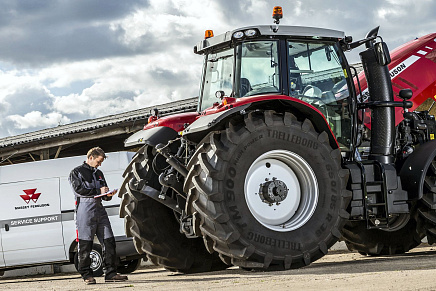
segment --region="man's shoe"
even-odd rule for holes
[[[117,274],[116,275],[110,278],[105,279],[105,282],[122,282],[128,280],[128,277],[123,275]]]
[[[92,277],[87,277],[89,278],[84,279],[84,282],[88,285],[92,284],[96,284],[96,280]]]

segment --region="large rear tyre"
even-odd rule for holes
[[[348,248],[351,251],[355,250],[364,255],[374,256],[385,255],[391,255],[402,254],[418,246],[425,235],[424,233],[418,233],[417,228],[417,223],[414,218],[410,218],[406,224],[401,228],[391,231],[387,231],[375,229],[367,229],[366,221],[351,221],[347,222],[342,231],[343,237]]]
[[[291,113],[281,114],[267,110],[265,113],[251,112],[242,120],[230,121],[226,130],[209,134],[200,145],[188,165],[189,173],[185,183],[185,192],[188,192],[187,213],[194,215],[195,229],[196,233],[203,235],[207,249],[217,251],[224,262],[247,268],[253,268],[273,270],[295,268],[305,266],[325,255],[330,247],[341,237],[340,231],[349,215],[345,210],[351,197],[351,193],[345,189],[349,171],[341,169],[341,157],[339,149],[333,150],[329,143],[328,133],[317,133],[308,119],[300,123]]]
[[[120,189],[120,196],[122,200],[120,208],[120,217],[124,217],[126,234],[133,238],[136,249],[141,254],[146,253],[149,260],[171,271],[186,273],[190,273],[220,270],[227,268],[228,266],[221,262],[216,254],[214,255],[208,253],[205,248],[201,239],[189,239],[179,231],[180,226],[173,211],[160,203],[140,193],[138,190],[147,185],[160,191],[160,186],[157,175],[152,168],[152,163],[155,153],[153,148],[147,145],[140,149],[133,159],[124,173],[124,182]]]

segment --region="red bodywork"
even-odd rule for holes
[[[190,124],[196,120],[200,115],[199,113],[195,112],[189,112],[185,113],[182,113],[168,116],[162,117],[145,125],[143,129],[145,130],[150,129],[156,127],[163,126],[171,128],[176,131],[179,132],[184,130],[186,126]]]
[[[240,98],[224,97],[221,103],[217,102],[211,107],[204,110],[201,114],[194,112],[182,113],[158,118],[149,123],[145,125],[143,129],[145,130],[160,126],[164,126],[169,127],[173,129],[178,132],[183,130],[185,126],[190,124],[200,117],[221,112],[232,108],[244,105],[250,103],[272,100],[287,100],[299,103],[311,108],[322,116],[323,115],[318,109],[307,103],[299,99],[284,95],[260,95],[258,96],[244,97]]]
[[[258,95],[256,96],[244,97],[240,98],[224,97],[221,103],[216,102],[212,107],[208,108],[201,113],[201,115],[208,115],[224,111],[231,108],[244,105],[250,103],[254,103],[263,101],[276,100],[287,100],[299,103],[311,108],[323,116],[323,115],[318,109],[307,103],[299,99],[284,95]]]
[[[422,104],[426,100],[430,98],[436,99],[436,32],[411,41],[395,49],[391,53],[391,62],[388,66],[394,93],[394,98],[397,102],[402,100],[397,97],[400,90],[410,88],[413,92],[413,96],[411,100],[413,102],[413,106],[410,111],[414,110]],[[359,79],[363,94],[363,100],[366,100],[369,96],[364,72],[360,72]],[[403,108],[395,108],[396,126],[403,120]],[[370,112],[366,112],[365,125],[370,128],[369,119]]]
[[[307,103],[299,99],[284,95],[259,95],[257,96],[244,97],[240,98],[224,97],[221,103],[217,102],[211,107],[206,109],[200,114],[196,112],[182,113],[168,116],[156,119],[144,126],[144,130],[150,129],[155,127],[164,126],[169,127],[178,132],[182,131],[190,124],[202,116],[209,115],[225,111],[229,109],[247,104],[273,100],[285,100],[300,104],[309,108],[317,113],[322,118],[329,129],[338,147],[339,146],[334,135],[331,130],[325,117],[318,109]]]

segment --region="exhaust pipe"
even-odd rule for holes
[[[395,113],[393,107],[373,107],[371,115],[371,147],[369,159],[376,160],[384,164],[389,164],[394,162],[395,122]],[[378,63],[373,42],[366,42],[367,49],[359,54],[360,56],[367,82],[370,97],[369,101],[394,101],[393,96],[392,85],[387,65],[382,66]],[[378,32],[378,27],[369,32],[367,37],[376,36]]]

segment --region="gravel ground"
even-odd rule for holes
[[[224,271],[187,275],[170,272],[158,267],[151,266],[142,268],[129,275],[129,281],[121,283],[104,283],[103,277],[97,278],[97,285],[85,285],[77,273],[66,273],[50,275],[39,275],[10,278],[0,278],[0,290],[6,289],[15,290],[100,290],[115,289],[138,290],[205,290],[214,289],[239,290],[348,290],[436,290],[436,247],[431,247],[424,245],[404,255],[373,257],[364,257],[359,254],[341,251],[334,251],[307,267],[301,269],[276,272],[252,272],[233,267]]]

